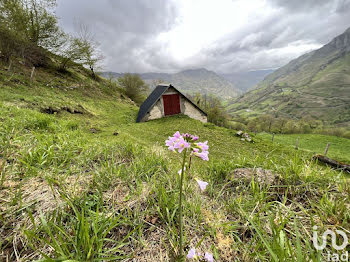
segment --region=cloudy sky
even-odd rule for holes
[[[57,14],[60,19],[60,24],[66,32],[74,33],[77,23],[86,24],[94,34],[105,57],[102,70],[120,72],[175,72],[185,69],[203,67],[221,73],[226,73],[279,67],[304,53],[320,47],[350,27],[350,0],[164,0],[58,0]]]

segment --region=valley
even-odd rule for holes
[[[292,61],[269,75],[254,89],[231,101],[227,107],[231,115],[243,115],[249,117],[255,117],[264,114],[269,114],[281,117],[300,119],[307,116],[314,119],[326,121],[331,125],[342,126],[349,126],[350,118],[350,80],[349,76],[350,72],[350,44],[349,42],[350,28],[341,35],[336,37],[329,43],[320,49],[304,55]]]
[[[293,262],[344,261],[349,249],[346,236],[350,235],[350,29],[343,30],[349,21],[350,5],[345,1],[321,1],[316,3],[291,1],[178,1],[2,0],[0,4],[0,261],[75,262],[117,261],[134,262],[225,262],[278,261]]]

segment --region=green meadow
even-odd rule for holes
[[[331,158],[339,161],[343,161],[350,164],[350,139],[340,137],[324,135],[314,134],[274,134],[274,143],[276,143],[284,145],[292,150],[295,149],[296,144],[299,137],[298,148],[306,152],[313,154],[324,154],[327,144],[330,143],[328,151],[327,156]],[[256,136],[266,141],[272,141],[272,135],[267,133],[261,133]]]

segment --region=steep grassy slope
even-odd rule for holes
[[[197,69],[185,70],[174,74],[158,73],[148,73],[140,74],[141,78],[145,80],[153,89],[156,82],[160,80],[164,82],[173,84],[176,87],[183,92],[191,94],[198,92],[202,94],[213,94],[223,99],[229,99],[235,97],[242,92],[232,83],[221,76],[212,71],[210,71],[204,68]],[[123,74],[116,73],[106,72],[101,74],[108,78],[108,77],[117,78]]]
[[[238,98],[230,104],[228,108],[233,115],[245,115],[252,116],[264,113],[268,113],[291,118],[300,118],[304,116],[310,116],[316,119],[321,119],[333,124],[349,125],[350,119],[350,39],[350,28],[348,30],[320,49],[304,55],[292,61],[288,64],[272,73],[253,90]]]
[[[29,81],[30,69],[17,63],[10,73],[1,65],[0,99],[0,259],[11,261],[18,260],[31,261],[42,258],[46,261],[95,261],[99,260],[112,261],[171,261],[178,246],[176,235],[178,204],[177,186],[181,157],[165,148],[163,141],[177,130],[198,134],[201,140],[209,140],[210,162],[192,159],[191,173],[186,176],[184,214],[187,250],[199,243],[198,250],[203,252],[208,250],[214,254],[216,261],[271,261],[320,260],[323,254],[313,248],[309,240],[313,225],[317,224],[321,228],[336,225],[339,229],[350,228],[349,195],[350,186],[346,175],[310,161],[311,152],[297,151],[259,138],[253,143],[243,142],[230,130],[203,123],[183,116],[171,117],[139,124],[135,123],[137,107],[120,93],[119,89],[105,81],[94,82],[79,65],[68,73],[63,74],[50,69],[38,69],[33,82]],[[272,170],[267,178],[263,176],[234,175],[233,169],[250,167],[260,167]],[[201,193],[193,177],[207,181],[209,185],[205,192]]]

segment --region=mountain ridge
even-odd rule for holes
[[[265,79],[258,84],[256,88],[231,101],[228,106],[229,113],[234,116],[242,115],[250,117],[254,117],[266,113],[291,118],[301,118],[307,116],[329,122],[338,123],[350,123],[350,27],[342,34],[337,36],[332,40],[321,48],[305,54],[291,61],[286,65],[265,77]]]
[[[228,80],[213,71],[203,68],[199,68],[195,69],[191,69],[183,70],[179,72],[173,74],[169,73],[154,73],[156,72],[144,73],[138,74],[145,82],[153,87],[158,83],[162,81],[172,84],[178,88],[183,92],[193,94],[198,92],[202,94],[213,94],[221,98],[225,99],[229,99],[237,96],[242,93],[235,85]],[[101,72],[101,76],[109,78],[116,79],[123,76],[125,73],[105,72]]]

